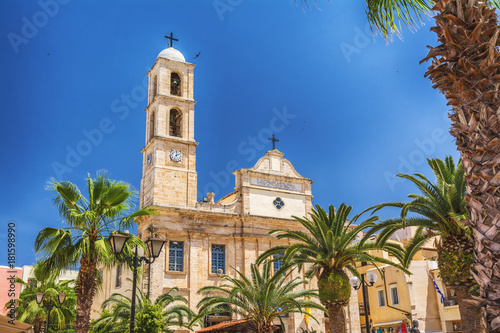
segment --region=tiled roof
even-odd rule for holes
[[[242,320],[227,322],[220,323],[209,327],[204,328],[200,330],[196,331],[197,332],[201,333],[206,332],[215,332],[222,329],[225,329],[236,326],[251,326],[252,324],[249,319],[246,319]]]
[[[221,323],[195,331],[198,333],[211,332],[255,332],[255,324],[248,319],[244,319],[242,320]],[[273,330],[280,328],[273,325]]]

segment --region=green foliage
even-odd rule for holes
[[[92,319],[91,322],[89,333],[108,333],[110,330],[110,326],[112,325],[107,325],[107,323],[104,323],[100,324],[96,322],[102,319],[102,318],[106,318],[110,316],[111,314],[110,310],[109,309],[105,309],[101,311],[100,316],[98,319]]]
[[[464,170],[461,160],[456,167],[452,156],[447,156],[444,161],[437,159],[427,159],[436,179],[434,183],[423,175],[418,173],[414,175],[398,174],[398,177],[410,180],[421,194],[409,194],[410,202],[392,202],[384,203],[368,208],[374,212],[386,207],[395,207],[401,209],[400,216],[383,221],[369,231],[366,235],[371,235],[380,232],[376,242],[383,245],[395,232],[406,227],[417,227],[414,237],[407,246],[405,254],[400,260],[404,266],[408,267],[415,253],[427,242],[431,239],[438,237],[442,239],[459,239],[464,247],[470,240],[471,229],[463,224],[462,220],[469,218],[464,198],[466,193]],[[446,261],[439,258],[446,251],[452,250],[445,248],[438,253],[438,263],[446,263]],[[450,268],[445,276],[457,269]],[[468,254],[470,249],[464,249]],[[456,254],[458,259],[462,254]],[[437,242],[440,247],[442,242]],[[451,258],[451,253],[446,255]],[[464,271],[469,273],[469,268]],[[450,284],[446,279],[445,283]]]
[[[308,232],[280,229],[271,231],[269,235],[276,235],[278,239],[288,239],[294,243],[289,246],[276,246],[266,251],[258,258],[257,263],[263,262],[273,255],[284,253],[283,259],[284,267],[297,267],[302,268],[305,264],[310,267],[305,274],[308,278],[316,276],[320,290],[321,301],[325,304],[329,302],[342,304],[346,303],[346,297],[350,292],[349,281],[344,279],[347,275],[339,273],[348,270],[353,274],[359,276],[355,266],[355,262],[369,262],[374,265],[381,263],[398,267],[408,274],[410,273],[401,266],[394,263],[390,260],[368,254],[370,250],[384,249],[394,255],[401,257],[403,249],[397,245],[389,244],[378,245],[371,242],[367,236],[358,239],[361,232],[365,229],[375,227],[378,217],[374,216],[362,222],[358,221],[360,214],[349,220],[347,220],[352,208],[343,203],[337,209],[331,204],[328,213],[317,205],[308,218],[302,218],[294,217]],[[330,279],[334,284],[330,285]]]
[[[257,264],[251,264],[251,277],[249,278],[236,269],[237,279],[226,275],[220,277],[226,281],[222,286],[208,286],[200,289],[197,294],[213,294],[203,298],[197,306],[199,309],[198,320],[207,315],[222,313],[230,311],[254,322],[258,332],[262,332],[273,323],[274,318],[291,313],[302,313],[305,308],[313,308],[325,311],[327,310],[309,298],[318,298],[316,291],[306,289],[302,286],[308,282],[297,278],[291,278],[291,269],[287,274],[283,268],[272,274],[272,262],[265,262],[261,273]],[[315,321],[314,316],[310,315]]]
[[[301,327],[298,329],[300,329],[300,333],[322,333],[320,332],[319,332],[314,329],[305,329]]]
[[[163,332],[164,325],[163,318],[162,307],[158,304],[152,304],[147,298],[143,304],[142,308],[136,315],[136,327],[135,332],[140,333],[158,333]]]
[[[132,227],[134,218],[154,213],[149,209],[141,209],[131,213],[134,209],[134,200],[136,193],[129,184],[119,181],[110,180],[105,172],[98,172],[95,179],[87,177],[88,198],[84,197],[76,185],[70,182],[51,179],[47,188],[55,192],[54,203],[59,209],[59,213],[68,227],[60,229],[46,227],[40,231],[35,241],[35,250],[43,255],[44,263],[44,273],[70,267],[75,268],[80,264],[80,259],[84,256],[95,258],[99,265],[110,267],[117,263],[112,251],[111,246],[107,238],[114,229],[128,229]],[[136,245],[146,248],[140,239],[131,234],[126,234],[132,238],[125,244],[124,255],[131,255]]]
[[[332,300],[336,300],[336,302],[347,306],[351,293],[351,286],[349,280],[349,278],[345,272],[341,270],[334,269],[325,277],[321,277],[318,281],[319,297],[322,303],[326,304],[328,302]]]
[[[44,274],[70,267],[79,267],[77,291],[79,299],[78,304],[78,310],[87,313],[90,309],[95,291],[99,283],[98,275],[95,269],[99,266],[111,268],[117,261],[113,253],[110,243],[107,239],[110,233],[117,233],[116,229],[128,229],[132,227],[134,218],[143,216],[153,213],[150,209],[144,208],[133,212],[135,191],[132,190],[129,184],[119,181],[110,180],[105,172],[98,172],[96,178],[87,177],[88,198],[84,197],[76,185],[67,181],[59,181],[52,179],[47,188],[55,192],[53,203],[58,207],[60,215],[67,227],[59,229],[47,227],[40,231],[35,241],[35,251],[42,254],[44,260],[43,269]],[[138,238],[131,234],[126,234],[131,238],[126,242],[122,256],[133,254],[133,250],[137,245],[146,250],[144,243]],[[86,327],[91,319],[87,316],[79,316],[76,325]]]
[[[440,250],[438,258],[438,263],[440,270],[440,276],[447,285],[468,285],[473,283],[472,276],[469,272],[473,262],[474,258],[473,252],[458,251]]]
[[[152,304],[148,297],[143,294],[139,287],[137,287],[136,310],[136,333],[140,329],[138,324],[141,319],[146,326],[152,329],[159,323],[156,319],[161,318],[162,328],[159,332],[171,332],[168,327],[173,326],[187,327],[195,315],[185,304],[189,302],[182,296],[172,294],[178,291],[178,288],[172,288],[167,293],[160,295]],[[102,305],[103,310],[99,318],[91,323],[91,333],[123,333],[128,332],[131,314],[131,298],[114,292]],[[159,308],[161,317],[157,317]],[[152,330],[147,332],[158,332]]]
[[[35,294],[41,292],[45,294],[43,301],[45,303],[50,302],[54,305],[59,305],[57,295],[64,292],[67,296],[62,306],[53,308],[50,315],[51,323],[51,331],[54,325],[61,329],[65,328],[67,323],[74,321],[76,317],[76,296],[73,287],[69,286],[75,281],[70,280],[55,282],[58,276],[53,273],[47,276],[42,273],[42,262],[37,262],[33,268],[33,286],[26,281],[16,278],[16,282],[24,286],[24,290],[20,293],[19,298],[15,300],[17,309],[18,310],[16,320],[35,325],[36,322],[45,323],[48,314],[47,309],[38,305],[35,299]]]

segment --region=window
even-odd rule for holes
[[[30,289],[36,288],[36,280],[31,278],[28,279],[28,284]]]
[[[453,321],[452,324],[453,332],[462,332],[462,330],[461,321]]]
[[[281,260],[273,262],[274,266],[274,273],[276,273],[281,267],[283,264],[283,262],[284,261]],[[279,258],[284,256],[284,254],[282,251],[281,253],[275,254],[273,255],[273,259]]]
[[[386,303],[385,302],[384,290],[382,289],[378,290],[377,291],[379,307],[385,307]]]
[[[170,94],[173,95],[177,96],[181,96],[181,81],[180,76],[176,73],[172,73],[171,76],[171,81],[170,90],[171,88]]]
[[[213,274],[217,274],[219,269],[223,270],[222,271],[222,274],[225,274],[225,245],[218,245],[212,244],[212,269],[211,271]]]
[[[117,288],[121,287],[122,268],[122,265],[118,265],[116,268],[116,276],[115,287]]]
[[[169,243],[169,271],[183,272],[183,242],[171,241]]]
[[[392,305],[399,305],[399,298],[397,286],[392,286],[391,285],[390,290]]]
[[[180,112],[179,111],[175,109],[171,109],[170,111],[169,124],[169,135],[172,136],[177,137],[181,137],[181,121],[182,117]]]
[[[155,74],[153,81],[152,95],[153,99],[157,94],[158,92],[157,89],[158,91],[157,81],[157,77]]]
[[[284,206],[285,205],[281,198],[278,197],[273,201],[273,205],[277,208],[275,209],[281,210]]]
[[[150,115],[149,124],[149,140],[150,142],[153,138],[155,134],[155,114],[154,110],[152,110]]]

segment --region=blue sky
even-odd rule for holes
[[[418,63],[427,53],[426,45],[436,45],[436,35],[430,32],[431,20],[415,32],[403,29],[404,40],[396,39],[387,44],[381,36],[373,37],[367,24],[364,1],[318,1],[318,6],[304,7],[291,1],[220,0],[208,1],[102,1],[52,0],[30,1],[7,0],[0,3],[0,97],[3,108],[0,125],[2,172],[0,249],[0,265],[7,265],[7,223],[16,222],[17,267],[34,262],[33,242],[39,230],[46,226],[63,227],[45,184],[52,177],[75,182],[83,190],[87,173],[94,175],[99,168],[109,170],[111,178],[127,181],[139,190],[142,164],[140,149],[144,146],[146,98],[143,93],[147,71],[154,63],[159,52],[167,46],[165,35],[172,32],[180,41],[173,45],[184,54],[186,60],[195,64],[195,139],[200,143],[197,149],[198,195],[215,190],[217,199],[232,191],[234,184],[233,169],[251,167],[272,146],[267,139],[272,127],[280,141],[277,146],[294,165],[299,173],[313,180],[314,203],[324,206],[346,202],[357,212],[374,204],[392,200],[401,200],[414,189],[393,176],[397,173],[430,172],[425,157],[459,156],[449,131],[446,102],[424,75],[427,65]],[[87,136],[97,130],[101,132],[90,142]],[[382,212],[381,217],[389,217],[393,212]]]

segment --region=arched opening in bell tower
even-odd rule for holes
[[[171,73],[170,90],[170,94],[173,95],[177,96],[181,96],[181,81],[180,77],[178,73],[173,72]]]
[[[155,75],[153,79],[152,94],[152,96],[153,100],[156,95],[157,95],[158,91],[157,79],[157,75]]]
[[[149,136],[148,141],[151,141],[153,138],[155,134],[155,112],[153,109],[150,114],[149,123]]]
[[[182,116],[180,111],[176,109],[171,109],[170,111],[169,124],[169,135],[175,137],[181,137]]]

